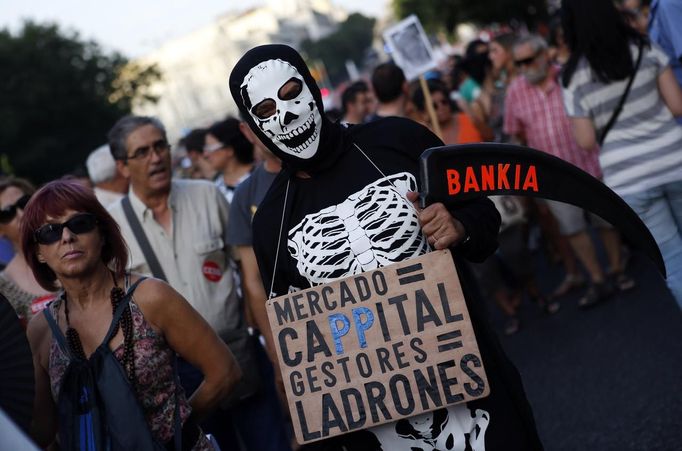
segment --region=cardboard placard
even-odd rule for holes
[[[448,250],[432,252],[417,258],[272,299],[266,305],[295,431],[298,443],[306,443],[398,420],[446,406],[484,397],[489,394],[488,383],[455,266]]]
[[[411,15],[386,30],[383,34],[384,39],[388,44],[391,50],[391,54],[397,65],[400,66],[408,80],[413,80],[428,71],[436,68],[437,64],[429,41],[417,16]]]

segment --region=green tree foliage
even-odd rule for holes
[[[351,60],[361,67],[367,49],[371,46],[375,20],[358,13],[354,13],[348,16],[335,32],[317,41],[306,40],[302,42],[301,47],[309,60],[320,60],[324,62],[329,77],[334,85],[347,78],[345,62]]]
[[[538,20],[545,19],[547,14],[546,0],[478,0],[474,1],[466,0],[392,0],[392,7],[396,16],[401,19],[413,14],[417,15],[425,29],[429,32],[444,31],[451,34],[459,23],[470,22],[483,25],[493,23],[508,23],[512,20],[522,21],[533,29]]]
[[[0,155],[6,155],[8,160],[4,166],[13,168],[16,175],[27,177],[38,183],[57,178],[83,164],[89,152],[106,141],[106,133],[117,119],[130,112],[134,102],[138,100],[154,100],[147,92],[147,86],[161,75],[155,67],[141,67],[129,64],[126,58],[117,53],[107,54],[94,42],[81,40],[76,33],[63,31],[56,25],[27,22],[15,36],[4,30],[0,30],[0,132]]]

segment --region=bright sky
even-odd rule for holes
[[[168,39],[179,36],[209,23],[216,17],[231,10],[243,10],[251,7],[265,4],[265,0],[243,0],[237,1],[215,0],[116,0],[111,1],[91,0],[0,0],[0,28],[9,28],[14,32],[20,27],[23,19],[30,18],[37,22],[52,21],[63,27],[78,31],[81,37],[95,40],[106,49],[118,50],[130,57],[139,56],[155,48]],[[358,11],[369,16],[382,16],[390,0],[331,0],[334,4],[342,6],[350,12]]]

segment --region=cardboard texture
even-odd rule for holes
[[[306,443],[406,418],[444,406],[466,402],[488,396],[489,387],[455,267],[449,250],[433,252],[417,258],[269,300],[267,307],[296,436],[299,443]]]

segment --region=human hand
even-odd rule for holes
[[[457,244],[466,238],[466,231],[462,223],[453,217],[442,203],[435,203],[423,209],[419,207],[418,199],[419,201],[418,193],[410,191],[407,195],[408,200],[413,204],[418,213],[418,218],[423,232],[431,246],[436,250],[446,249]]]

